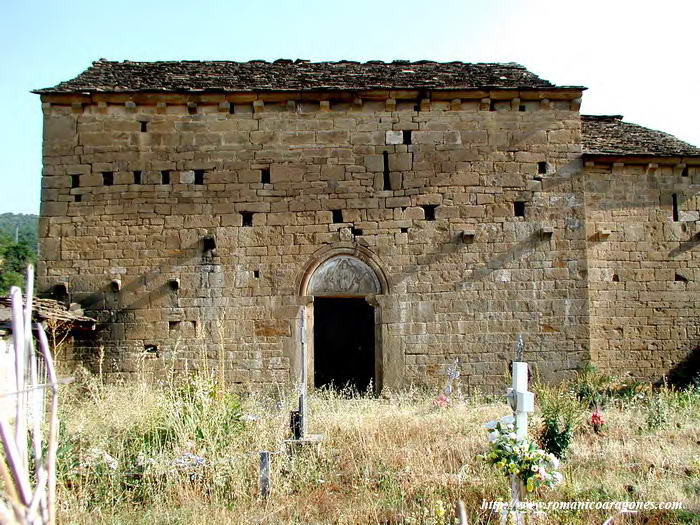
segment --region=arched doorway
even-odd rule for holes
[[[350,386],[362,392],[371,388],[377,392],[381,387],[382,375],[380,311],[374,298],[385,291],[385,279],[367,261],[357,257],[357,253],[347,254],[341,252],[327,257],[311,267],[302,286],[303,294],[311,298],[307,310],[307,319],[310,325],[307,331],[307,338],[311,352],[307,363],[309,378],[315,387],[329,387],[340,389]]]

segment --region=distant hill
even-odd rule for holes
[[[14,242],[16,240],[30,246],[35,253],[37,249],[37,238],[38,216],[31,214],[24,214],[4,213],[0,215],[0,233],[4,234]]]

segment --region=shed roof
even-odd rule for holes
[[[328,62],[313,62],[302,60],[277,60],[273,62],[258,60],[246,62],[224,61],[160,61],[154,62],[112,61],[100,59],[78,76],[53,87],[36,90],[35,93],[158,92],[220,91],[227,92],[340,90],[393,89],[466,89],[489,88],[528,89],[550,89],[558,87],[528,71],[524,66],[514,63],[479,63],[420,61],[415,62],[399,60],[387,63],[381,61],[357,62],[350,61]]]
[[[700,149],[669,134],[624,121],[622,115],[603,115],[599,116],[587,115],[582,115],[582,129],[583,151],[584,155],[606,156],[700,156]]]
[[[32,299],[33,321],[53,320],[63,322],[69,322],[75,325],[82,325],[92,328],[96,322],[96,320],[83,315],[83,311],[77,305],[73,305],[69,308],[59,301],[52,299],[36,297]],[[0,297],[0,324],[7,324],[11,319],[11,297]]]

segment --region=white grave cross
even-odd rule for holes
[[[512,364],[512,387],[507,390],[508,403],[513,411],[515,420],[515,432],[518,439],[526,439],[528,432],[528,414],[534,411],[534,393],[528,391],[528,381],[529,377],[528,364],[523,359],[524,342],[519,334],[516,346],[516,359]],[[517,525],[524,524],[524,514],[516,510],[518,503],[525,497],[525,488],[521,479],[515,476],[511,476],[511,504],[515,514],[515,521]],[[502,524],[506,518],[506,515],[502,515]]]
[[[517,438],[527,438],[528,414],[534,411],[534,393],[528,391],[528,363],[516,361],[512,363],[512,388],[508,389],[507,397],[510,405],[514,412],[515,420],[515,427]]]

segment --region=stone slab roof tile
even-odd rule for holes
[[[700,156],[700,148],[682,141],[671,135],[666,133],[623,121],[621,115],[598,116],[582,115],[582,128],[583,150],[584,155],[608,156]]]
[[[389,63],[374,61],[362,63],[349,61],[331,62],[312,62],[300,60],[252,61],[247,62],[215,61],[118,62],[100,59],[77,77],[49,88],[36,90],[35,93],[157,92],[222,91],[226,92],[390,89],[460,89],[489,88],[532,89],[558,87],[514,63],[478,63],[418,61],[414,62],[399,60]]]

